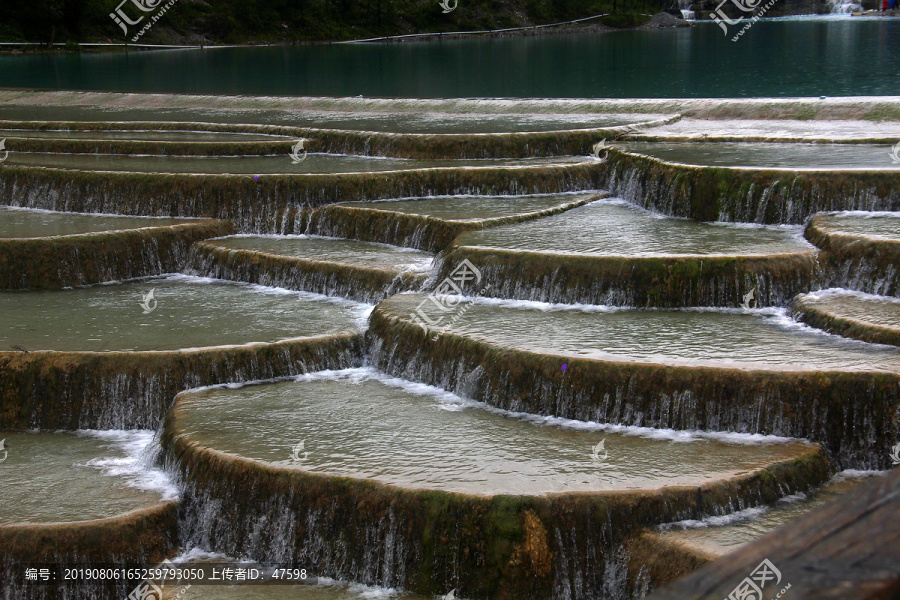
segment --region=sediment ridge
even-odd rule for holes
[[[106,352],[0,352],[0,429],[156,429],[175,395],[185,389],[209,385],[267,379],[325,369],[339,369],[358,365],[362,359],[359,334],[347,332],[339,335],[301,338],[279,342],[173,351]]]
[[[745,295],[752,295],[757,306],[782,306],[796,294],[810,289],[817,280],[819,270],[817,252],[811,251],[766,255],[724,256],[717,255],[632,257],[624,256],[597,256],[525,251],[472,246],[454,246],[443,258],[438,280],[447,276],[465,259],[476,265],[483,277],[492,283],[483,296],[571,304],[577,303],[643,307],[740,306]],[[464,291],[472,296],[478,293],[474,282],[466,282]]]
[[[741,168],[700,166],[671,163],[651,157],[612,148],[607,152],[605,178],[602,188],[642,207],[668,215],[704,221],[720,221],[771,224],[801,224],[816,212],[849,210],[882,211],[900,210],[900,192],[896,185],[897,172],[886,171]]]
[[[209,220],[184,224],[71,235],[31,238],[0,238],[0,289],[12,290],[25,289],[54,289],[159,275],[179,271],[187,258],[190,246],[196,241],[231,234],[234,229],[229,222]]]
[[[156,506],[131,512],[107,519],[67,523],[42,524],[0,525],[0,578],[3,582],[3,595],[7,598],[91,600],[125,598],[141,580],[112,579],[102,583],[95,583],[87,576],[64,580],[65,574],[60,572],[56,581],[45,583],[27,582],[24,576],[25,565],[46,567],[95,568],[99,565],[122,568],[158,564],[178,549],[178,502],[166,501]]]
[[[341,201],[362,201],[410,196],[453,195],[509,195],[562,192],[596,188],[602,167],[599,163],[585,162],[580,164],[518,167],[432,168],[374,173],[280,175],[219,175],[159,174],[81,171],[38,167],[5,166],[0,172],[0,196],[13,206],[63,211],[112,213],[134,215],[206,217],[232,220],[241,233],[302,233],[306,223],[306,209]]]
[[[351,265],[323,260],[279,255],[252,250],[227,248],[212,242],[201,242],[194,245],[186,271],[192,275],[244,282],[340,297],[373,304],[399,292],[420,289],[428,277],[428,273],[396,270],[362,265]]]
[[[333,204],[311,211],[308,229],[309,233],[403,246],[433,252],[439,252],[447,248],[455,238],[465,232],[535,219],[561,213],[604,197],[605,193],[593,195],[543,210],[509,216],[468,221],[453,220],[391,211],[389,203],[372,204],[371,208],[351,207]]]

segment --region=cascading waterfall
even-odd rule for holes
[[[692,3],[691,0],[678,0],[678,4],[682,17],[686,21],[695,21],[695,12],[691,8]]]
[[[852,14],[852,13],[864,10],[861,4],[853,2],[846,2],[842,0],[828,0],[827,4],[830,10],[830,14]]]

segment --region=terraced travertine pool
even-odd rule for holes
[[[196,222],[196,220],[182,218],[148,217],[137,217],[109,215],[78,214],[0,206],[0,238],[34,238],[39,237],[72,235],[148,227],[158,227]]]
[[[771,507],[762,507],[752,508],[730,515],[699,520],[689,520],[662,526],[664,539],[684,544],[715,556],[723,556],[740,548],[775,530],[849,492],[865,482],[865,477],[838,474],[834,479],[820,488],[808,494],[799,494],[786,497]]]
[[[590,159],[579,157],[563,157],[520,159],[468,159],[422,160],[345,155],[308,153],[299,163],[294,163],[289,155],[261,156],[215,156],[211,157],[183,156],[149,156],[40,153],[19,153],[11,154],[3,166],[33,166],[72,170],[149,173],[234,174],[256,175],[267,174],[358,173],[434,168],[465,167],[497,167],[534,166],[583,163]]]
[[[767,309],[746,311],[742,309],[650,310],[624,309],[611,307],[552,305],[525,301],[480,299],[465,308],[457,320],[447,325],[447,332],[504,346],[564,356],[593,358],[601,360],[699,366],[708,365],[785,370],[877,370],[897,372],[900,367],[900,351],[834,337],[800,325],[785,316],[784,311]],[[380,306],[393,314],[415,316],[417,309],[436,320],[443,315],[442,308],[425,300],[423,294],[402,294],[387,300]]]
[[[356,303],[298,292],[179,275],[112,285],[102,285],[58,291],[0,292],[0,348],[8,350],[14,347],[26,350],[87,351],[122,351],[167,350],[267,342],[347,331],[359,331],[368,306]]]
[[[806,306],[847,319],[851,319],[867,325],[895,329],[900,331],[900,299],[874,295],[838,289],[831,289],[802,295],[797,298]]]
[[[657,142],[624,142],[615,144],[617,148],[681,164],[708,166],[784,169],[811,169],[827,170],[836,169],[899,170],[900,165],[891,159],[892,146],[885,144],[839,144],[831,145],[815,144],[751,143]]]
[[[345,239],[306,235],[292,236],[268,236],[238,235],[213,240],[208,243],[224,248],[239,250],[248,250],[275,255],[338,263],[353,266],[359,266],[408,271],[429,271],[435,256],[426,252],[384,244]]]
[[[816,215],[816,224],[828,231],[840,234],[846,234],[900,241],[900,213],[882,212],[848,211],[846,212]]]
[[[294,137],[283,135],[252,133],[203,131],[153,130],[140,130],[92,129],[88,130],[70,129],[3,129],[0,121],[0,132],[9,138],[75,140],[112,140],[135,141],[206,142],[246,142],[263,141],[294,140]]]
[[[154,436],[152,431],[0,432],[0,439],[5,440],[2,467],[3,485],[0,494],[0,526],[15,524],[40,524],[84,521],[114,517],[132,511],[158,505],[161,501],[178,498],[179,490],[163,471],[153,467],[145,451]]]
[[[414,215],[449,221],[470,222],[521,215],[543,211],[565,206],[572,203],[584,201],[597,196],[597,192],[525,195],[505,196],[447,196],[426,198],[381,200],[374,202],[342,202],[334,206],[393,212],[410,215]]]
[[[73,121],[162,121],[199,123],[269,124],[299,127],[404,133],[460,134],[483,133],[508,133],[526,131],[549,131],[609,127],[614,127],[656,120],[664,115],[633,113],[553,114],[503,113],[488,113],[425,111],[412,109],[407,111],[343,109],[328,110],[237,108],[153,108],[105,106],[101,108],[89,106],[19,105],[9,102],[0,106],[0,118],[7,120]]]
[[[720,223],[713,224],[666,217],[644,210],[622,200],[602,200],[542,219],[470,232],[456,239],[455,245],[521,250],[534,252],[610,256],[735,255],[749,255],[806,252],[814,247],[804,240],[800,226],[761,226]]]
[[[566,492],[655,489],[666,486],[697,485],[753,472],[757,468],[796,456],[805,444],[783,440],[734,436],[737,443],[699,437],[679,443],[646,435],[607,433],[594,424],[529,420],[528,416],[499,413],[440,389],[385,376],[370,368],[306,375],[289,382],[182,393],[178,400],[179,433],[206,447],[274,465],[343,477],[371,480],[406,488],[492,495],[513,494],[537,495]],[[602,441],[604,449],[593,452]]]
[[[231,219],[235,228],[194,234],[170,259],[181,273],[51,291],[0,292],[0,465],[13,484],[0,489],[0,525],[97,520],[172,500],[180,504],[172,540],[153,540],[154,558],[183,556],[196,544],[208,556],[308,564],[318,575],[336,578],[298,589],[198,586],[165,589],[164,598],[420,599],[455,590],[458,598],[545,600],[623,598],[643,585],[640,565],[621,553],[631,538],[677,520],[662,536],[720,556],[851,492],[854,484],[829,478],[840,469],[887,469],[895,439],[900,349],[831,335],[791,318],[792,277],[807,296],[849,317],[897,327],[893,301],[848,290],[827,291],[819,269],[830,257],[804,240],[801,225],[704,222],[660,216],[596,190],[608,165],[589,156],[592,139],[578,155],[536,159],[424,160],[310,153],[296,166],[287,156],[179,157],[10,152],[0,169],[0,181],[11,194],[33,177],[45,197],[67,204],[85,171],[134,173],[154,186],[145,198],[124,189],[128,176],[111,177],[83,195],[81,207],[115,196],[117,208],[150,207],[155,214],[219,214]],[[0,117],[250,123],[397,132],[396,142],[410,142],[403,132],[476,134],[617,126],[660,117],[646,112],[597,114],[450,112],[355,109],[286,108],[273,99],[243,106],[172,104],[157,97],[157,106],[2,106]],[[872,169],[894,176],[889,145],[619,141],[614,145],[674,162],[762,169]],[[181,219],[74,214],[0,208],[0,239],[68,235],[189,222]],[[167,174],[233,174],[374,173],[360,189],[293,188],[296,178],[271,179],[281,196],[234,194],[230,178],[214,191]],[[381,173],[399,169],[581,165],[591,168],[545,170],[541,186],[513,168],[504,182],[451,180],[437,185],[426,172],[413,189],[398,178],[388,201],[338,201],[383,198]],[[644,284],[648,295],[690,298],[680,310],[563,303],[568,282],[595,284],[600,262],[620,293]],[[288,140],[288,136],[201,131],[125,131],[6,131],[34,139],[214,142]],[[428,296],[458,252],[506,297]],[[854,213],[820,216],[824,228],[897,240],[897,213]],[[822,123],[786,122],[735,125],[733,135],[822,138]],[[109,540],[129,540],[110,561],[146,561],[149,533],[120,537],[117,530],[90,548],[103,553]],[[522,283],[548,290],[547,302],[516,300],[494,278],[517,269]],[[456,306],[459,313],[435,336],[423,336],[413,317],[420,309],[436,320]],[[834,138],[876,140],[878,132],[856,121],[835,124]],[[419,220],[435,228],[428,252],[391,245],[415,242]],[[11,528],[0,527],[0,552],[23,557],[32,549],[8,542]],[[735,308],[750,289],[775,305],[766,309]],[[261,235],[261,221],[291,224],[292,236]],[[846,201],[830,188],[820,188],[822,206]],[[44,551],[76,538],[63,526]],[[248,283],[262,281],[332,294],[328,296]],[[888,206],[892,194],[876,186],[865,193]],[[22,165],[59,169],[46,181]],[[845,264],[847,286],[867,273]],[[709,135],[728,132],[726,122],[704,126]],[[676,136],[689,130],[670,123],[658,131]],[[428,196],[455,187],[474,195]],[[492,227],[499,219],[525,216],[531,220]],[[178,179],[182,184],[167,197],[161,184]],[[141,430],[83,431],[84,427],[123,427]],[[343,238],[318,236],[330,224]],[[654,135],[650,126],[625,136]],[[578,190],[534,195],[536,189]]]

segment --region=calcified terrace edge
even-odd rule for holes
[[[65,598],[91,600],[99,598],[124,598],[140,581],[122,579],[98,583],[84,579],[76,582],[62,580],[62,572],[57,581],[37,586],[23,578],[25,565],[53,565],[77,567],[92,567],[100,565],[124,568],[139,565],[156,565],[176,552],[179,547],[178,522],[179,503],[172,501],[162,501],[157,505],[124,513],[110,518],[76,522],[38,524],[0,525],[0,579],[3,583],[3,591],[11,598]]]
[[[203,95],[65,91],[36,91],[7,89],[0,91],[0,102],[15,105],[98,106],[113,108],[137,108],[160,109],[180,108],[237,109],[329,110],[333,111],[407,113],[435,112],[456,113],[507,114],[555,113],[559,114],[630,113],[681,114],[691,118],[800,119],[839,119],[900,120],[900,96],[871,96],[820,98],[813,97],[733,99],[413,99]]]
[[[548,131],[500,133],[397,133],[273,125],[162,122],[74,122],[0,121],[0,135],[6,135],[9,151],[40,152],[104,153],[114,154],[145,153],[168,155],[258,155],[288,153],[295,142],[291,140],[211,142],[177,141],[81,140],[16,137],[16,129],[49,130],[55,129],[96,131],[119,130],[164,131],[168,130],[252,133],[287,135],[303,139],[305,151],[421,159],[471,159],[544,157],[589,154],[594,143],[604,139],[614,139],[628,132],[669,124],[680,120],[680,114],[669,117],[619,126],[554,130]]]
[[[804,236],[813,244],[822,249],[823,264],[828,273],[828,287],[843,287],[880,295],[900,296],[900,241],[840,231],[839,227],[827,225],[828,215],[814,215],[809,221],[805,229]]]
[[[298,233],[302,231],[308,209],[341,201],[388,199],[404,196],[417,197],[439,195],[508,195],[565,192],[599,188],[604,165],[596,160],[564,165],[489,167],[454,167],[339,174],[288,174],[260,175],[257,181],[252,175],[192,174],[166,174],[84,171],[39,167],[5,166],[0,169],[0,196],[11,206],[78,212],[99,212],[148,216],[181,216],[231,219],[241,233]]]
[[[791,304],[791,314],[794,318],[811,326],[833,334],[856,339],[871,343],[900,346],[900,328],[884,326],[848,316],[822,306],[814,300],[798,295]]]
[[[555,215],[609,196],[607,192],[587,193],[587,196],[541,210],[504,216],[468,221],[462,221],[394,211],[390,210],[390,202],[371,203],[371,207],[352,207],[339,204],[332,204],[314,210],[310,215],[310,233],[332,237],[347,238],[414,248],[435,253],[443,251],[460,235],[469,231],[522,222]]]
[[[797,294],[815,287],[819,272],[818,250],[803,250],[765,254],[731,255],[616,256],[582,255],[461,245],[452,247],[443,260],[438,278],[446,277],[464,258],[476,265],[487,280],[498,282],[483,294],[489,297],[539,301],[643,307],[681,307],[704,306],[738,307],[747,293],[753,290],[757,306],[782,306]],[[466,291],[474,295],[478,291],[470,284]]]
[[[55,289],[154,276],[179,271],[193,243],[199,240],[226,235],[235,232],[230,222],[216,220],[202,220],[182,224],[140,227],[79,234],[25,238],[0,238],[0,290]]]
[[[359,333],[347,332],[341,334],[306,337],[276,342],[169,351],[102,352],[62,352],[56,351],[0,352],[0,379],[4,384],[0,390],[0,429],[158,429],[175,395],[183,390],[194,387],[297,375],[318,370],[347,368],[360,365],[362,360],[361,337]]]
[[[161,441],[167,462],[175,468],[187,488],[187,512],[202,514],[207,503],[221,502],[231,507],[205,532],[222,552],[265,558],[272,550],[274,530],[264,529],[248,535],[261,516],[260,505],[281,523],[293,523],[278,544],[287,544],[295,561],[320,575],[370,584],[398,586],[419,594],[434,594],[454,587],[465,597],[500,599],[544,599],[552,596],[553,583],[563,576],[565,557],[577,548],[580,556],[604,556],[641,528],[690,515],[721,514],[748,506],[769,503],[789,492],[810,489],[825,481],[831,471],[823,450],[815,445],[798,446],[798,457],[764,464],[750,473],[697,486],[661,487],[653,490],[539,495],[479,495],[406,488],[365,479],[332,476],[279,466],[215,450],[183,432],[184,413],[195,400],[190,391],[179,394],[165,419]],[[401,566],[393,573],[366,571],[364,565],[395,563]],[[264,546],[254,546],[253,537],[269,539]]]
[[[208,277],[342,297],[361,302],[374,304],[391,295],[407,290],[420,289],[428,277],[427,273],[290,256],[255,250],[230,248],[212,241],[196,242],[186,269],[190,273]]]
[[[888,170],[834,169],[776,169],[766,168],[702,166],[675,163],[644,155],[610,148],[603,163],[605,179],[600,187],[641,207],[667,215],[706,221],[744,222],[766,224],[802,224],[815,212],[853,210],[882,211],[900,210],[900,172]]]
[[[410,319],[409,310],[387,299],[373,310],[367,335],[372,352],[371,363],[388,374],[438,386],[506,410],[613,424],[689,430],[723,430],[805,438],[823,445],[838,468],[876,469],[889,467],[890,450],[900,432],[894,415],[900,406],[900,372],[804,368],[696,366],[588,358],[534,352],[444,331],[426,331]],[[566,372],[559,371],[563,361],[570,366]]]

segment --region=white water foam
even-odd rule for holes
[[[862,300],[892,303],[900,305],[900,298],[871,294],[859,291],[842,288],[828,288],[821,290],[815,291],[800,295],[801,298],[807,298],[814,301],[821,300],[825,300],[837,297],[854,297]]]
[[[130,487],[146,491],[159,492],[163,501],[176,500],[180,497],[180,491],[170,476],[161,468],[155,465],[159,450],[159,443],[152,430],[77,430],[76,435],[101,440],[125,455],[122,456],[98,458],[88,461],[85,465],[99,470],[106,476],[120,478]]]
[[[694,529],[712,527],[721,527],[755,521],[774,508],[781,506],[802,503],[809,499],[808,495],[802,492],[782,497],[773,506],[762,506],[750,508],[725,515],[711,516],[697,520],[692,519],[662,524],[657,528],[661,531],[668,531],[674,529]],[[848,469],[835,474],[825,486],[851,479],[861,479],[887,475],[890,471],[879,471],[871,470],[867,471]]]

